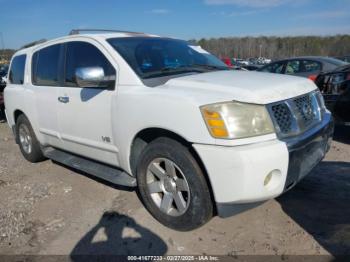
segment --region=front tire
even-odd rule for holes
[[[213,204],[211,198],[209,189],[202,171],[195,159],[186,147],[174,140],[167,138],[158,138],[149,144],[142,153],[138,162],[137,173],[138,187],[141,198],[145,206],[152,216],[166,226],[181,231],[188,231],[199,227],[209,221],[213,214]]]
[[[43,161],[45,158],[42,153],[40,146],[40,144],[37,139],[30,123],[26,116],[22,114],[18,118],[16,122],[16,142],[17,140],[22,154],[25,158],[27,160],[30,162],[35,163],[41,161]]]

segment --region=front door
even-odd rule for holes
[[[97,86],[92,88],[79,87],[75,78],[77,68],[99,67],[103,69],[104,75],[110,79],[115,79],[116,71],[103,52],[92,43],[79,41],[65,43],[65,55],[63,87],[59,90],[59,98],[60,102],[58,120],[59,118],[60,134],[63,141],[65,149],[71,152],[106,163],[114,165],[118,165],[117,154],[117,149],[114,143],[112,133],[112,104],[116,99],[115,82],[108,88],[102,88]]]
[[[42,134],[44,141],[41,141],[41,143],[50,145],[56,147],[62,147],[62,142],[59,135],[59,130],[57,114],[58,106],[58,102],[57,98],[60,82],[60,65],[63,46],[62,44],[56,44],[51,46],[41,49],[33,54],[32,61],[32,84],[34,85],[32,89],[35,93],[35,100],[38,119],[39,132]]]

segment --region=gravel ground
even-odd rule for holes
[[[176,232],[163,226],[153,219],[143,207],[135,193],[86,176],[48,160],[38,164],[32,164],[24,160],[12,136],[7,124],[0,124],[0,254],[150,254],[154,255],[175,254],[199,254],[232,255],[270,254],[286,255],[301,254],[305,255],[326,254],[335,256],[350,253],[350,130],[343,128],[338,129],[331,149],[322,163],[307,177],[293,189],[275,200],[271,200],[256,208],[226,219],[216,217],[203,227],[191,232]]]

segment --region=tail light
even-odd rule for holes
[[[315,81],[317,77],[317,75],[312,75],[308,76],[308,79],[313,80],[311,81]]]
[[[350,73],[348,73],[346,79],[346,80],[350,80]]]

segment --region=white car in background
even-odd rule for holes
[[[34,44],[15,53],[11,62],[8,85],[5,90],[5,99],[7,118],[23,156],[32,163],[49,158],[117,184],[138,188],[142,201],[150,213],[163,224],[177,230],[191,230],[204,224],[215,214],[225,217],[242,211],[281,194],[291,188],[306,175],[322,159],[329,148],[333,130],[332,116],[324,105],[322,97],[313,82],[306,79],[289,76],[231,70],[217,58],[197,46],[191,46],[185,41],[132,32],[105,32],[94,34],[80,34],[75,30],[71,35],[42,43]]]

